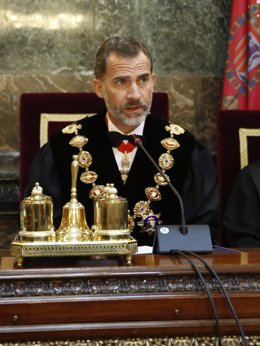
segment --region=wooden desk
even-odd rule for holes
[[[59,341],[59,345],[68,345],[70,341],[81,340],[79,344],[92,345],[170,345],[194,345],[194,340],[203,342],[207,345],[214,345],[215,323],[207,296],[198,278],[185,258],[179,255],[164,256],[154,255],[135,255],[131,267],[121,266],[113,259],[106,261],[92,261],[82,258],[25,259],[24,269],[14,269],[15,259],[6,251],[2,251],[0,259],[0,341],[10,341],[8,345],[26,343],[45,341]],[[216,270],[228,292],[246,334],[255,345],[260,339],[260,251],[250,251],[246,252],[218,253],[202,257]],[[194,261],[201,270],[214,299],[220,320],[222,334],[227,338],[230,344],[237,345],[239,338],[238,328],[217,282],[207,271],[199,261]]]

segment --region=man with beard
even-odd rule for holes
[[[214,225],[216,221],[218,198],[215,167],[211,155],[190,133],[179,126],[149,114],[155,78],[152,58],[145,45],[130,37],[114,37],[105,41],[96,54],[94,89],[98,97],[103,98],[107,108],[106,112],[85,118],[75,125],[66,127],[64,131],[54,136],[40,151],[31,168],[30,181],[27,190],[27,195],[36,181],[43,187],[44,193],[53,197],[55,223],[59,226],[63,205],[70,200],[71,181],[70,170],[72,156],[80,153],[79,158],[81,168],[80,177],[77,183],[78,199],[86,208],[87,221],[90,227],[93,223],[93,200],[99,197],[107,183],[112,183],[118,191],[118,195],[127,198],[129,211],[134,227],[132,235],[137,240],[139,245],[152,245],[155,226],[159,223],[168,224],[178,224],[180,220],[180,207],[178,201],[163,178],[144,154],[132,141],[132,137],[122,139],[119,134],[141,136],[147,150],[182,196],[187,223],[207,224]],[[69,143],[77,134],[88,139],[83,143]]]

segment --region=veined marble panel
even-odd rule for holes
[[[67,0],[0,0],[0,73],[55,73],[53,74],[78,72],[85,74],[93,70],[93,62],[96,51],[101,42],[106,38],[117,35],[132,35],[142,40],[152,50],[157,70],[160,74],[186,72],[206,73],[218,75],[223,73],[226,54],[229,16],[230,16],[231,0],[104,0],[79,0],[75,1]]]
[[[153,0],[149,1],[139,1],[139,8],[137,21],[139,26],[139,34],[142,41],[147,43],[150,48],[155,61],[156,70],[161,74],[174,73],[196,73],[222,75],[225,64],[228,34],[229,20],[231,5],[231,0],[168,0]]]
[[[86,72],[88,68],[93,70],[93,58],[96,48],[93,40],[94,10],[95,0],[72,1],[68,0],[25,0],[21,1],[17,0],[12,0],[8,1],[0,0],[0,20],[2,24],[0,31],[0,66],[1,71],[15,73],[43,73],[51,71],[54,73],[64,73],[74,71],[82,71]]]
[[[6,1],[0,0],[0,20],[3,24],[0,30],[0,71],[16,73],[52,73],[56,74],[63,73],[79,72],[85,74],[93,70],[94,57],[101,42],[110,36],[131,34],[135,25],[135,0],[122,1],[100,0],[79,0],[75,1],[67,0],[25,0],[21,1],[15,0]]]
[[[170,102],[170,116],[171,120],[181,125],[195,135],[195,137],[203,143],[211,152],[215,152],[216,148],[216,117],[220,107],[222,84],[222,79],[215,76],[203,75],[177,75],[173,76],[160,76],[158,79],[158,84],[162,90],[167,90]]]

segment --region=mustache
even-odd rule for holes
[[[147,106],[143,103],[139,101],[130,101],[125,104],[125,108],[134,107],[145,107]]]

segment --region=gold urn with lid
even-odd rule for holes
[[[130,239],[130,231],[128,227],[128,203],[126,198],[120,197],[117,194],[117,190],[114,186],[114,184],[106,184],[102,198],[96,200],[94,207],[94,224],[92,228],[94,231],[94,241],[121,241]]]
[[[43,194],[43,190],[37,181],[34,188],[32,189],[31,196],[24,198],[20,204],[20,227],[19,238],[21,242],[25,242],[52,241],[55,239],[55,233],[53,223],[53,205],[51,197]]]

